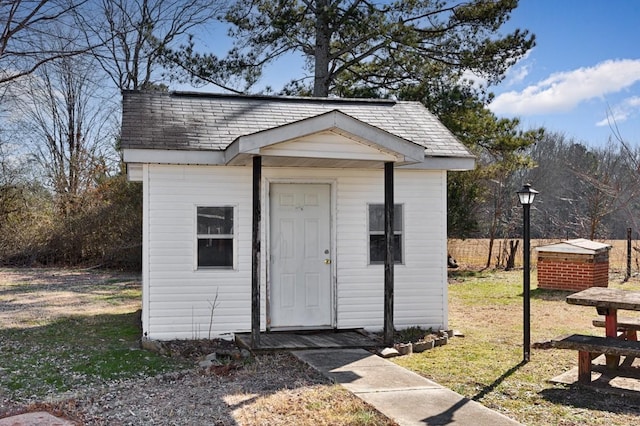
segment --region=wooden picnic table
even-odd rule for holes
[[[566,301],[570,304],[596,307],[598,314],[605,316],[605,334],[607,337],[618,338],[617,310],[625,310],[640,311],[640,292],[602,287],[592,287],[585,290],[567,296]],[[607,365],[612,368],[616,367],[620,357],[612,356],[607,356]]]

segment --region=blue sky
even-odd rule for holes
[[[510,70],[504,82],[491,90],[497,95],[490,108],[497,115],[507,117],[519,116],[525,127],[543,126],[550,130],[563,132],[568,136],[592,146],[604,144],[612,134],[609,122],[613,117],[621,135],[633,146],[640,146],[640,0],[521,0],[505,29],[526,28],[536,35],[537,45],[530,53]]]
[[[591,146],[603,145],[613,133],[609,124],[613,118],[620,133],[630,145],[640,146],[640,0],[520,0],[519,5],[503,28],[505,33],[516,28],[527,29],[536,35],[537,45],[529,54],[510,69],[504,81],[498,86],[489,88],[497,96],[489,108],[499,117],[520,117],[524,129],[541,126]],[[262,80],[254,90],[259,90],[268,84],[277,92],[294,76],[300,77],[304,61],[299,57],[290,56],[268,67]],[[222,53],[230,41],[225,39],[224,29],[219,26],[200,35],[199,43],[205,50]]]

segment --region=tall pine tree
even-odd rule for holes
[[[322,98],[335,92],[337,80],[357,81],[359,86],[396,90],[409,84],[419,83],[420,73],[416,73],[425,62],[439,65],[451,70],[471,71],[491,84],[500,81],[506,70],[525,54],[534,44],[534,36],[525,31],[516,30],[508,34],[500,34],[499,29],[509,18],[509,14],[517,5],[517,0],[482,0],[460,1],[422,0],[398,0],[394,2],[355,0],[237,0],[223,18],[231,24],[230,34],[235,43],[226,58],[220,59],[212,54],[195,54],[192,44],[181,51],[168,52],[168,56],[174,64],[207,81],[217,82],[231,74],[243,76],[250,85],[258,80],[265,66],[290,54],[301,54],[306,60],[306,67],[296,79],[296,89]]]

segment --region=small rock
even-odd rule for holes
[[[448,338],[445,334],[445,336],[443,336],[436,338],[434,344],[436,347],[446,345],[448,342]]]
[[[465,337],[465,334],[462,332],[458,330],[454,330],[453,332],[453,336],[456,337]]]
[[[378,352],[378,355],[384,358],[389,358],[398,356],[401,354],[394,348],[385,348]]]
[[[209,368],[213,366],[218,366],[222,365],[222,361],[221,363],[217,358],[216,352],[205,356],[203,360],[202,360],[197,364],[202,368]]]
[[[411,343],[399,343],[394,345],[394,347],[400,355],[407,355],[412,354],[413,350],[413,347]]]
[[[235,347],[231,348],[225,348],[221,347],[216,349],[216,352],[218,355],[233,358],[238,358],[240,355],[240,351],[239,349]]]
[[[146,338],[141,339],[141,345],[142,349],[158,353],[162,355],[167,355],[167,350],[163,343],[159,341]]]
[[[424,341],[420,341],[412,343],[414,353],[420,353],[425,351],[426,350],[433,349],[434,345],[434,341],[432,340],[422,340]]]

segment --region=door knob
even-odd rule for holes
[[[324,260],[324,263],[327,264],[331,264],[331,259],[328,259],[328,258]]]

